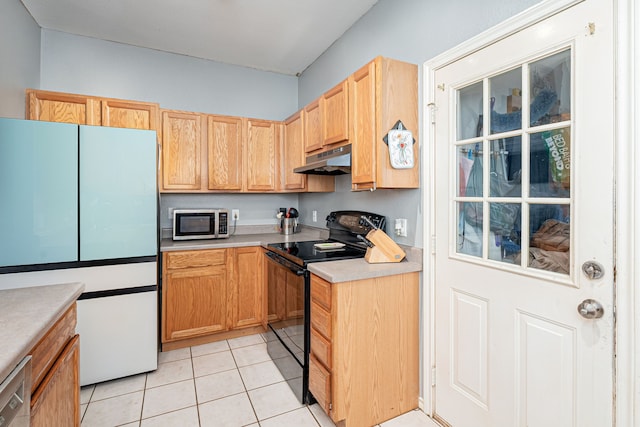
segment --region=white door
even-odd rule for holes
[[[588,0],[513,34],[435,71],[435,327],[435,367],[434,412],[437,418],[455,427],[604,427],[613,425],[614,279],[614,64],[612,5],[605,1]],[[598,303],[584,304],[581,315],[577,306],[587,299]]]

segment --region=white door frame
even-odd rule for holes
[[[614,379],[615,383],[615,425],[640,427],[640,340],[635,337],[640,331],[640,291],[635,291],[636,285],[640,285],[640,261],[640,221],[635,221],[636,213],[640,213],[640,185],[636,185],[640,177],[640,149],[636,149],[640,143],[640,76],[636,77],[635,73],[640,71],[640,35],[640,6],[634,4],[636,0],[612,0],[616,24],[616,78],[615,125],[616,179],[615,246],[616,282],[615,294],[616,320],[615,330],[616,354]],[[513,33],[583,1],[579,0],[548,0],[540,3],[424,63],[423,68],[423,119],[424,139],[422,158],[424,178],[423,192],[428,192],[423,203],[424,220],[423,283],[428,284],[423,293],[422,317],[423,321],[423,379],[422,408],[428,415],[433,413],[432,373],[435,360],[434,329],[434,313],[435,273],[433,268],[435,253],[435,187],[434,183],[435,147],[435,134],[432,122],[432,103],[435,98],[434,73],[438,69]]]

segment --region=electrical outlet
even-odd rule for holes
[[[406,237],[407,235],[407,219],[399,218],[398,217],[395,221],[395,234],[398,236]]]
[[[167,216],[169,220],[173,219],[173,212],[175,208],[171,207],[170,206],[167,210]]]
[[[314,210],[312,212],[312,220],[313,222],[317,222],[317,212],[318,211]]]
[[[238,221],[239,219],[239,209],[232,209],[232,218],[234,221]]]

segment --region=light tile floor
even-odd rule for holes
[[[261,334],[249,336],[160,353],[158,369],[153,372],[83,387],[81,393],[82,427],[156,427],[160,426],[201,427],[232,427],[236,426],[265,427],[333,427],[333,423],[317,404],[309,406],[300,404],[267,353],[265,337]],[[381,427],[438,427],[435,423],[421,411],[415,410],[384,423]]]

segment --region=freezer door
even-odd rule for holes
[[[78,216],[77,125],[9,119],[0,119],[0,199],[2,204],[0,215],[0,267],[76,261],[78,256],[78,237],[77,220]]]
[[[86,299],[77,301],[77,331],[80,335],[80,382],[81,386],[151,371],[157,369],[158,352],[157,307],[157,290],[146,292],[116,295],[98,298]]]
[[[80,261],[135,257],[157,255],[156,132],[151,131],[103,127],[80,126],[79,162],[80,188]]]

